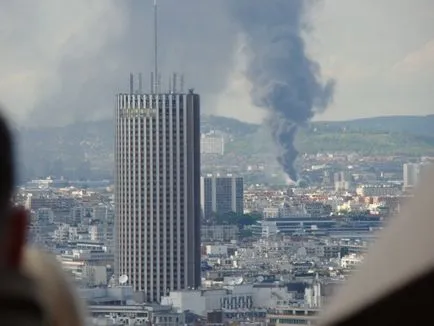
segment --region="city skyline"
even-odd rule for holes
[[[212,326],[332,325],[367,317],[376,321],[392,315],[395,324],[407,319],[423,324],[427,314],[413,315],[407,307],[423,306],[421,280],[429,280],[434,274],[429,244],[431,215],[423,209],[430,200],[434,178],[434,99],[430,88],[434,80],[434,2],[430,0],[220,0],[214,1],[192,0],[0,0],[0,94],[12,123],[10,131],[2,120],[9,173],[18,176],[8,184],[4,210],[18,218],[5,221],[16,237],[5,236],[4,275],[24,277],[39,293],[60,294],[53,306],[36,304],[49,312],[43,315],[53,321],[73,319],[57,315],[59,303],[90,325]],[[52,262],[35,265],[38,250],[52,256]],[[26,298],[28,305],[46,297]],[[60,281],[65,277],[54,289],[50,277]],[[6,299],[15,293],[7,287]],[[57,264],[58,273],[49,272]],[[9,149],[16,147],[16,158]]]

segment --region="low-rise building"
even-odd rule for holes
[[[204,242],[211,241],[215,241],[228,242],[232,240],[236,240],[238,238],[239,230],[238,226],[234,225],[201,225],[201,240]]]

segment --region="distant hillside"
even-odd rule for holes
[[[434,115],[429,116],[397,116],[361,119],[341,122],[316,122],[311,124],[309,128],[301,130],[297,138],[297,148],[304,153],[313,153],[331,151],[340,151],[357,152],[361,154],[370,155],[392,154],[397,155],[430,155],[434,153]],[[237,120],[228,118],[209,116],[202,124],[208,128],[227,131],[238,136],[226,146],[227,152],[249,155],[270,153],[273,146],[266,126],[251,124],[246,124]]]
[[[53,128],[19,129],[19,155],[22,173],[24,177],[44,176],[48,174],[63,175],[73,178],[108,177],[112,176],[113,160],[114,132],[112,120],[76,123],[63,127]],[[357,152],[364,154],[434,155],[434,116],[426,117],[388,117],[365,119],[342,122],[322,122],[314,123],[308,128],[301,131],[297,139],[297,147],[300,152],[312,153],[328,151],[340,151]],[[215,130],[223,131],[230,136],[226,147],[227,151],[233,155],[252,156],[271,156],[273,152],[273,146],[266,126],[244,123],[234,119],[212,116],[203,116],[201,126],[203,132]]]
[[[259,127],[259,125],[247,123],[235,119],[218,116],[211,115],[207,116],[203,115],[201,119],[201,128],[202,132],[208,132],[214,130],[219,130],[234,136],[242,136],[247,134],[251,134],[257,131]]]
[[[19,161],[22,167],[22,177],[46,176],[47,174],[60,175],[64,175],[73,178],[85,178],[89,176],[101,174],[100,177],[111,177],[113,164],[114,132],[113,124],[111,120],[105,120],[103,121],[76,123],[63,127],[56,127],[32,129],[23,129],[19,130]]]
[[[430,115],[426,116],[390,116],[370,118],[352,120],[341,122],[317,122],[312,125],[325,128],[339,129],[346,128],[347,130],[358,131],[382,131],[396,133],[402,133],[416,135],[434,135],[434,115]]]
[[[353,131],[347,130],[338,132],[338,131],[331,132],[321,131],[311,132],[313,131],[301,131],[297,139],[297,147],[301,152],[310,153],[342,151],[345,152],[356,152],[363,155],[404,155],[413,156],[434,155],[434,136],[425,136],[383,131]]]
[[[391,116],[368,118],[344,121],[313,122],[310,127],[312,129],[317,129],[320,131],[329,131],[331,132],[344,130],[358,132],[371,131],[393,133],[399,133],[417,135],[434,135],[434,115],[426,116]],[[205,131],[216,129],[228,132],[234,134],[249,134],[257,131],[260,126],[255,124],[245,123],[235,119],[216,116],[204,116],[202,119],[202,129]]]

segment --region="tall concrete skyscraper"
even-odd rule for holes
[[[179,92],[177,88],[177,78],[175,74],[167,92],[161,92],[157,61],[157,4],[154,0],[155,46],[155,67],[151,77],[151,89],[149,93],[143,93],[141,73],[139,77],[138,90],[134,89],[134,77],[130,74],[130,91],[126,94],[118,94],[116,98],[115,192],[116,214],[116,274],[126,283],[132,285],[135,291],[143,292],[145,301],[157,302],[171,290],[179,290],[189,288],[197,288],[201,284],[200,221],[200,98],[191,88],[186,94],[183,90],[183,77],[181,76]]]
[[[116,170],[115,184],[117,233],[117,275],[128,275],[128,282],[137,291],[143,291],[148,301],[157,301],[170,290],[176,290],[199,287],[201,281],[200,268],[200,97],[191,90],[186,93],[178,93],[174,90],[167,93],[133,94],[117,94],[116,113],[116,144],[115,148]]]

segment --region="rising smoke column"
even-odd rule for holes
[[[324,85],[320,79],[320,69],[318,64],[307,56],[302,35],[307,26],[303,20],[306,9],[312,2],[308,0],[229,0],[228,5],[246,39],[246,48],[249,60],[246,75],[252,84],[251,97],[254,104],[267,110],[268,114],[267,119],[272,135],[278,149],[277,159],[290,179],[296,181],[298,177],[294,164],[298,154],[294,144],[295,137],[299,128],[306,125],[316,113],[326,108],[332,99],[334,87],[334,80],[328,80]]]

